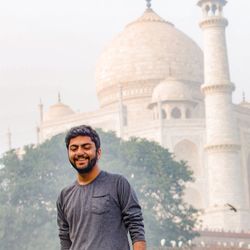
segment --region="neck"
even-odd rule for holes
[[[80,174],[78,172],[77,177],[77,181],[79,184],[80,185],[86,185],[92,182],[99,174],[101,170],[100,169],[98,165],[95,165],[92,170],[88,173]]]

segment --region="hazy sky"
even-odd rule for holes
[[[9,126],[12,133],[12,143],[15,147],[36,141],[35,128],[38,123],[38,103],[41,98],[46,112],[49,106],[56,103],[58,90],[60,91],[63,103],[70,105],[74,111],[90,111],[98,108],[98,103],[95,93],[95,85],[94,81],[95,65],[99,55],[107,43],[123,29],[125,25],[142,15],[146,7],[146,0],[50,0],[0,0],[1,5],[0,12],[0,153],[7,149],[6,131]],[[249,66],[250,52],[249,48],[250,44],[250,0],[229,0],[223,12],[230,23],[227,29],[227,37],[231,74],[231,80],[235,83],[237,88],[234,94],[234,100],[237,104],[242,98],[242,91],[245,90],[247,98],[250,102],[250,71]],[[202,33],[198,25],[201,15],[201,9],[196,6],[197,0],[152,0],[152,7],[163,18],[171,22],[194,40],[202,47]]]

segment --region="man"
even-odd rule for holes
[[[140,206],[135,193],[128,182],[123,176],[109,173],[99,169],[98,161],[101,156],[100,140],[98,134],[89,126],[80,126],[71,128],[67,134],[65,140],[70,163],[77,172],[77,179],[74,184],[63,189],[59,195],[57,203],[59,234],[61,250],[129,250],[128,233],[129,231],[134,250],[146,250],[143,220]]]

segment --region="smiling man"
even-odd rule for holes
[[[143,221],[141,209],[134,191],[128,182],[123,176],[102,171],[98,165],[98,161],[101,156],[100,139],[97,133],[90,126],[82,125],[83,126],[73,127],[67,134],[65,140],[70,163],[77,172],[77,179],[72,185],[63,189],[60,194],[57,201],[57,220],[59,228],[59,234],[61,250],[129,250],[128,233],[129,231],[134,250],[146,250]]]

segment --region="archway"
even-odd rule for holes
[[[171,113],[171,117],[175,119],[180,119],[181,117],[181,112],[179,108],[175,107],[172,111]]]

